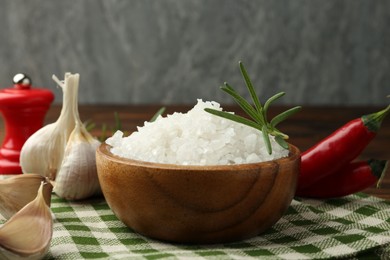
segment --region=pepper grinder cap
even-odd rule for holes
[[[39,88],[33,88],[31,79],[26,74],[22,73],[17,73],[13,78],[13,87],[2,89],[0,91],[0,107],[7,107],[42,106],[46,106],[50,105],[54,98],[53,92],[47,89]]]
[[[22,73],[17,73],[13,78],[14,88],[19,89],[30,89],[32,84],[31,80],[26,74]]]

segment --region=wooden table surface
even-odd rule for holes
[[[322,107],[304,106],[300,112],[281,124],[279,128],[290,136],[289,142],[297,146],[303,151],[315,144],[322,139],[347,122],[360,116],[381,110],[384,107]],[[84,121],[89,120],[97,125],[91,132],[95,135],[100,135],[103,123],[107,125],[109,129],[115,125],[115,119],[114,114],[118,113],[122,126],[123,130],[129,133],[135,131],[137,126],[143,125],[143,122],[149,120],[162,105],[130,105],[126,106],[112,105],[83,105],[79,107],[81,119]],[[390,115],[383,123],[381,129],[375,138],[357,159],[366,159],[373,158],[390,160]],[[390,174],[388,168],[387,173],[380,188],[369,188],[364,192],[390,200]],[[58,117],[60,110],[60,105],[53,105],[46,116],[45,123],[54,122]],[[167,106],[165,114],[170,114],[174,112],[186,112],[192,106],[179,105],[174,106]],[[269,112],[271,117],[287,108],[287,107],[280,106],[271,108]],[[237,106],[222,106],[227,110],[236,112],[242,114]]]

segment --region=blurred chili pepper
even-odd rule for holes
[[[348,164],[360,154],[363,150],[376,135],[380,127],[383,120],[390,111],[390,104],[388,107],[378,112],[360,117],[349,122],[337,130],[314,146],[302,153],[301,170],[298,182],[297,190],[299,191],[308,187],[326,176],[331,175],[338,170]]]
[[[351,194],[358,192],[375,184],[375,183],[379,184],[380,180],[386,172],[388,161],[371,159],[372,160],[353,162],[331,175],[325,177],[305,189],[299,190],[297,191],[296,195],[301,197],[322,198],[328,198],[345,196]]]

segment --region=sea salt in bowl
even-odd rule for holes
[[[271,138],[273,152],[270,156],[266,150],[261,133],[257,130],[210,114],[204,111],[205,106],[221,110],[218,103],[198,100],[198,104],[185,114],[175,113],[164,118],[160,117],[153,123],[146,123],[135,132],[125,138],[119,130],[98,148],[96,156],[98,175],[102,190],[108,204],[118,218],[135,231],[149,237],[166,241],[185,243],[215,243],[239,240],[260,234],[279,220],[290,204],[294,195],[300,166],[300,151],[292,145],[288,151],[281,147]]]
[[[288,157],[270,161],[257,163],[207,166],[165,164],[147,162],[119,157],[110,152],[110,145],[102,144],[97,151],[96,158],[99,181],[107,203],[114,213],[122,222],[135,231],[148,237],[166,241],[184,243],[217,243],[235,241],[252,237],[261,234],[277,222],[286,211],[294,196],[300,165],[300,152],[296,147],[291,145]]]
[[[114,135],[105,141],[112,146],[111,152],[121,157],[144,161],[160,163],[190,165],[219,165],[252,163],[256,162],[274,160],[288,155],[288,151],[276,143],[273,136],[269,136],[273,151],[270,155],[265,147],[264,139],[260,131],[251,127],[226,119],[212,115],[204,111],[205,107],[219,110],[223,110],[218,103],[213,101],[208,101],[204,102],[199,99],[197,103],[191,110],[186,113],[174,113],[165,117],[159,117],[155,122],[147,122],[129,136],[124,136],[121,131],[117,131]]]

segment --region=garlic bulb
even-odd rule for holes
[[[46,201],[50,201],[52,187],[50,183],[46,182],[41,182],[36,198],[11,217],[4,225],[0,227],[0,259],[41,259],[48,252],[53,232],[53,221],[50,209],[46,202]]]
[[[37,192],[40,186],[41,186],[41,182],[45,180],[45,178],[37,174],[22,174],[4,180],[0,180],[0,214],[7,219],[11,217],[22,208],[27,204],[33,200],[37,196]]]
[[[84,199],[100,193],[100,186],[97,175],[95,155],[96,148],[100,145],[99,141],[91,136],[84,126],[79,116],[78,107],[78,98],[79,74],[74,74],[66,73],[64,82],[59,81],[54,75],[53,78],[62,89],[64,93],[64,102],[59,119],[53,124],[46,126],[39,130],[28,139],[22,148],[20,162],[23,172],[36,172],[49,177],[54,187],[53,191],[60,197],[71,200]]]
[[[21,149],[20,159],[20,163],[23,173],[38,173],[51,179],[55,179],[56,174],[63,158],[63,154],[69,137],[75,126],[74,113],[74,96],[77,95],[77,91],[78,77],[72,77],[70,73],[65,73],[65,84],[57,84],[62,88],[63,94],[63,106],[59,117],[56,122],[45,126],[40,129],[28,138]]]

